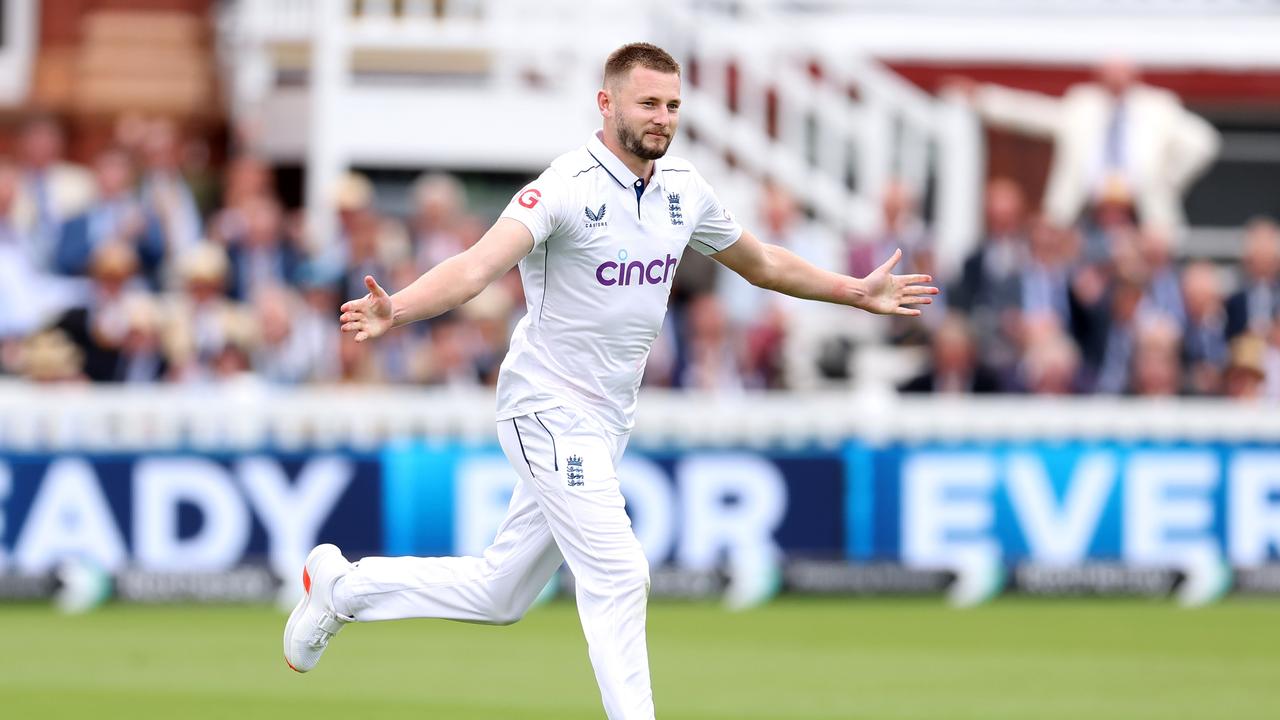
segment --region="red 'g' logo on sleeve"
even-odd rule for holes
[[[541,196],[540,191],[535,188],[531,188],[522,192],[518,197],[518,203],[525,208],[532,208],[538,203]]]

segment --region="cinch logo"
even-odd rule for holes
[[[596,270],[596,279],[603,286],[620,286],[652,284],[667,284],[679,259],[668,253],[664,259],[656,259],[651,261],[635,260],[628,261],[628,254],[625,249],[618,252],[618,261],[607,261],[599,265]]]

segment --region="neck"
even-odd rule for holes
[[[606,127],[603,132],[603,144],[638,177],[648,182],[653,172],[654,161],[643,159],[623,148],[617,139],[617,134]]]

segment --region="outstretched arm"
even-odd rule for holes
[[[341,330],[355,334],[356,342],[377,338],[392,328],[437,316],[466,303],[519,262],[533,248],[533,237],[524,224],[508,218],[500,218],[488,232],[472,247],[444,261],[395,294],[389,296],[370,275],[364,278],[369,291],[364,297],[346,302],[341,307]]]
[[[877,314],[916,316],[922,311],[907,305],[926,305],[932,303],[931,296],[938,293],[937,288],[921,284],[931,282],[932,278],[924,274],[894,275],[890,273],[901,257],[901,250],[896,251],[885,263],[864,278],[856,278],[820,269],[782,247],[763,243],[749,232],[744,231],[738,242],[711,256],[756,286],[800,298],[852,306]]]

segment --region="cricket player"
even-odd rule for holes
[[[519,478],[505,519],[483,557],[372,557],[352,565],[333,545],[320,545],[307,556],[303,577],[306,593],[288,620],[284,636],[285,659],[296,672],[314,669],[332,637],[348,623],[411,618],[439,618],[489,624],[517,622],[564,561],[574,573],[578,611],[608,719],[654,719],[645,630],[650,571],[625,509],[616,469],[632,430],[639,385],[650,348],[661,327],[677,266],[687,246],[712,257],[759,287],[797,297],[851,306],[879,314],[915,316],[937,291],[926,275],[892,275],[900,250],[864,279],[816,268],[781,247],[766,245],[741,227],[690,162],[665,155],[679,123],[681,77],[678,62],[657,46],[636,42],[609,55],[597,101],[604,125],[582,147],[561,156],[514,197],[495,224],[473,247],[441,263],[392,296],[367,276],[368,295],[342,305],[341,328],[359,342],[374,340],[395,327],[437,316],[463,304],[518,263],[529,310],[515,329],[497,384],[497,434],[503,451]]]

